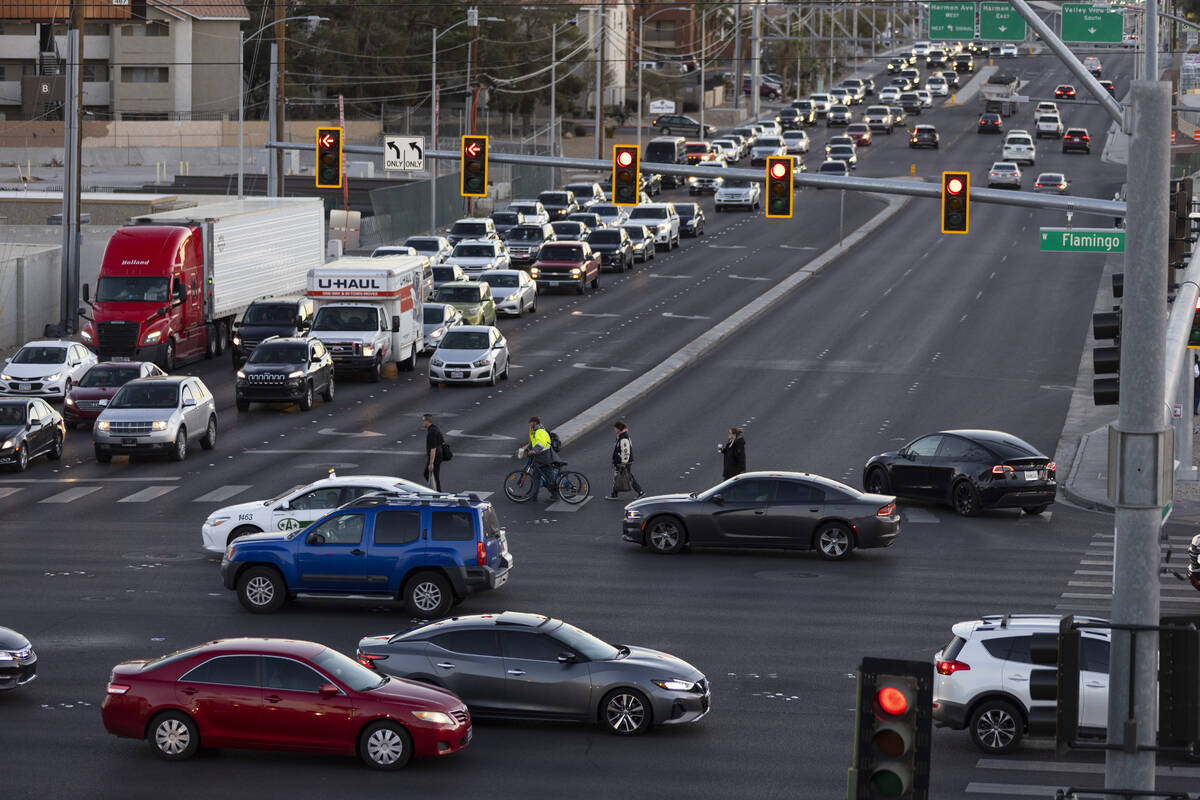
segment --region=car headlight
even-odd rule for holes
[[[226,516],[214,516],[209,518],[205,521],[205,525],[211,527],[218,527],[229,521],[230,517]]]
[[[240,346],[242,342],[241,337],[236,335],[232,337],[232,343],[236,346]]]
[[[288,379],[293,380],[301,378],[305,375],[303,370],[294,370],[287,375]]]
[[[0,661],[11,661],[15,660],[14,654],[8,651],[4,651],[0,650]]]
[[[362,355],[365,357],[373,357],[375,349],[373,345],[363,345],[362,350]]]
[[[57,380],[62,377],[62,372],[57,372],[59,373],[54,373],[43,378],[43,381],[48,382],[53,382]]]
[[[245,379],[246,377],[246,373],[242,370],[238,370],[235,376],[239,379]]]
[[[85,329],[80,331],[80,335],[83,340],[90,343],[93,340],[91,334]]]
[[[693,691],[697,685],[693,682],[681,679],[671,679],[669,680],[653,680],[652,682],[661,688],[672,691]]]
[[[443,329],[437,329],[430,332],[429,336],[432,338],[440,338],[444,334],[445,330]]]
[[[432,711],[412,711],[413,716],[423,721],[435,724],[450,725],[454,725],[457,723],[447,714],[442,712]]]
[[[13,379],[7,374],[0,374],[0,380],[1,380],[9,381]]]
[[[67,397],[64,402],[65,405],[70,406],[74,406],[75,402],[71,397]]]
[[[110,427],[109,421],[101,420],[96,423],[96,429],[100,431],[108,431]]]
[[[539,275],[540,270],[536,266],[530,267],[530,276],[536,279]]]
[[[152,331],[143,338],[143,344],[155,344],[162,338],[162,331]]]
[[[505,302],[515,301],[518,297],[517,293],[512,293],[505,298]]]
[[[577,277],[581,275],[581,270],[578,268],[572,268],[570,273],[572,277]]]
[[[0,445],[0,450],[6,450],[14,448],[14,440],[9,439],[9,440],[4,441],[2,445]]]
[[[151,427],[153,431],[165,431],[167,427],[167,422],[163,420],[156,420],[152,422]]]
[[[223,556],[223,560],[227,561],[231,561],[236,553],[236,545],[229,545]]]
[[[490,357],[485,357],[471,363],[473,367],[483,367],[487,366],[490,362]]]
[[[642,517],[642,513],[636,509],[626,509],[625,514],[625,518],[631,520],[639,519]]]
[[[444,363],[441,359],[434,357],[430,362],[432,366],[440,367],[444,365]]]

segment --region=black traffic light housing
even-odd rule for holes
[[[859,668],[853,768],[848,777],[848,785],[853,791],[849,796],[863,800],[880,797],[925,800],[929,798],[933,666],[930,662],[863,657]]]
[[[613,203],[618,206],[637,206],[640,193],[640,154],[639,147],[635,145],[614,145],[612,165],[613,169],[612,179],[613,193]]]
[[[1119,401],[1119,383],[1121,315],[1120,306],[1116,305],[1113,312],[1098,312],[1093,314],[1093,338],[1095,342],[1093,350],[1093,399],[1095,405],[1116,405]],[[1123,273],[1116,273],[1112,275],[1113,298],[1120,298],[1123,293]],[[1103,340],[1113,340],[1113,345],[1101,345]]]
[[[1187,349],[1200,349],[1200,298],[1198,298],[1193,314],[1193,320],[1189,334],[1187,345]]]
[[[1054,737],[1058,757],[1064,755],[1078,737],[1079,697],[1079,684],[1081,665],[1081,633],[1074,625],[1074,616],[1065,616],[1060,621],[1059,631],[1055,633],[1033,633],[1030,644],[1030,656],[1033,663],[1053,668],[1030,670],[1029,679],[1030,698],[1035,701],[1052,702],[1054,706],[1040,705],[1031,706],[1028,718],[1028,731],[1031,736]]]
[[[942,172],[941,213],[941,233],[946,234],[967,234],[969,229],[969,202],[970,172]]]
[[[1159,731],[1158,744],[1164,746],[1190,746],[1195,754],[1200,754],[1200,682],[1197,678],[1200,670],[1200,615],[1164,616],[1160,619],[1159,641]]]
[[[792,156],[769,156],[766,162],[766,218],[791,218],[793,214],[793,193],[794,189],[793,178],[794,162]]]
[[[317,153],[315,183],[316,188],[341,188],[343,184],[343,129],[339,127],[317,127],[316,132],[316,141]]]
[[[461,158],[461,195],[465,197],[486,197],[488,183],[487,179],[488,163],[488,137],[481,135],[464,135],[462,139]]]

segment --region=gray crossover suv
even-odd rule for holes
[[[434,684],[454,692],[468,705],[472,716],[599,722],[616,735],[639,735],[654,726],[695,722],[707,714],[710,707],[710,686],[704,675],[684,661],[661,652],[639,647],[611,645],[562,621],[535,614],[506,612],[499,614],[453,617],[400,634],[363,637],[358,646],[358,661],[387,674]]]

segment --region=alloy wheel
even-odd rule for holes
[[[1016,721],[1006,710],[995,708],[987,711],[979,718],[976,724],[976,733],[979,740],[990,749],[1001,750],[1011,744],[1016,735]]]
[[[250,579],[246,584],[244,593],[249,602],[256,606],[265,606],[271,603],[275,596],[275,588],[273,582],[268,578],[264,576],[257,576]]]
[[[614,730],[620,733],[631,733],[637,730],[643,723],[646,713],[645,707],[640,698],[633,694],[624,692],[614,695],[606,706],[606,716],[609,726]]]
[[[442,593],[439,587],[431,581],[423,581],[414,587],[412,593],[412,602],[417,609],[423,612],[429,612],[437,608],[442,603]]]

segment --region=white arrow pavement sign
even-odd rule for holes
[[[384,162],[385,170],[392,171],[424,171],[424,137],[396,136],[385,136],[384,151]]]
[[[793,245],[781,244],[780,247],[784,249],[799,250],[815,250],[818,249],[814,246],[797,246]]]
[[[733,279],[756,281],[767,281],[771,280],[771,278],[759,276],[743,276],[731,274],[726,277]]]
[[[480,435],[468,434],[461,430],[452,430],[447,432],[447,435],[458,438],[464,438],[488,441],[496,441],[515,440],[515,437],[497,434]]]
[[[596,366],[592,366],[585,363],[576,363],[572,365],[575,368],[598,371],[613,372],[627,372],[632,371],[629,369],[613,366],[604,367]]]
[[[662,316],[666,318],[688,320],[705,320],[710,319],[710,317],[701,315],[677,315],[670,312],[663,312]]]
[[[367,430],[356,432],[340,432],[332,428],[323,428],[317,432],[322,435],[346,437],[347,438],[361,438],[380,437],[385,434]]]

